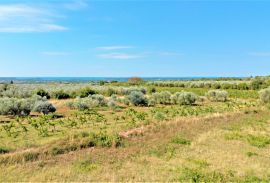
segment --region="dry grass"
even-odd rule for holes
[[[212,114],[202,117],[187,117],[170,121],[157,122],[149,126],[142,131],[140,135],[133,135],[128,138],[125,147],[115,148],[102,148],[98,147],[89,149],[84,149],[57,156],[53,156],[23,163],[16,163],[8,165],[1,165],[0,182],[7,181],[117,181],[206,181],[222,182],[233,181],[262,180],[269,181],[270,169],[270,145],[261,148],[251,145],[246,141],[240,139],[232,140],[225,139],[226,134],[236,131],[241,134],[251,133],[256,134],[260,129],[260,133],[268,133],[270,127],[268,111],[258,111],[257,113],[251,112],[247,113],[239,112],[235,112],[220,114]],[[179,135],[185,139],[189,139],[190,143],[184,144],[173,143],[172,139]],[[263,127],[258,121],[264,121]]]

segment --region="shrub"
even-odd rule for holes
[[[195,93],[189,92],[176,92],[172,97],[172,102],[176,104],[185,105],[191,105],[195,103],[197,99],[197,95],[193,94]]]
[[[170,104],[171,102],[171,93],[167,91],[163,91],[165,92],[156,93],[155,92],[152,96],[154,100],[155,100],[157,104]]]
[[[0,114],[3,115],[14,115],[25,116],[30,114],[33,105],[33,101],[30,99],[25,99],[7,98],[0,98]]]
[[[157,91],[155,87],[151,87],[151,89],[150,87],[148,91],[149,93],[150,94],[158,92]]]
[[[4,154],[9,153],[9,149],[2,147],[0,147],[0,154]]]
[[[89,97],[91,98],[96,101],[97,101],[98,105],[101,106],[105,106],[107,103],[104,96],[99,94],[95,94]]]
[[[107,97],[108,96],[111,96],[115,94],[117,94],[117,93],[114,89],[110,88],[108,88],[106,92]]]
[[[148,101],[148,106],[151,107],[155,106],[156,105],[156,101],[151,97]]]
[[[217,102],[224,102],[228,100],[228,92],[223,90],[211,90],[207,92],[206,96],[207,96],[209,100]]]
[[[53,94],[52,94],[54,98],[59,99],[66,99],[70,98],[70,95],[62,90],[57,91],[53,92]]]
[[[270,103],[270,88],[266,88],[268,89],[264,89],[260,91],[259,92],[260,100],[264,103]]]
[[[96,93],[93,89],[86,87],[88,88],[84,88],[79,91],[79,97],[84,98],[89,96],[92,95],[96,94]]]
[[[130,102],[131,103],[136,106],[146,106],[147,104],[147,99],[142,92],[134,91],[130,93],[127,97],[127,98]]]
[[[56,109],[52,104],[47,101],[39,101],[35,103],[33,110],[35,112],[44,113],[42,114],[47,114],[52,113],[56,111]]]
[[[115,100],[110,99],[107,104],[108,106],[109,107],[113,109],[115,109],[117,106],[117,104]]]
[[[71,108],[72,109],[77,109],[82,111],[83,110],[87,110],[98,106],[99,105],[97,100],[93,100],[93,99],[88,97],[86,98],[76,98],[76,100],[72,102],[67,103],[67,106]]]
[[[45,98],[50,99],[50,96],[48,92],[42,89],[39,89],[35,91],[35,94],[42,97],[47,97]]]
[[[156,119],[158,121],[164,121],[166,119],[166,115],[164,113],[160,112],[156,112],[153,117],[155,118],[153,119]]]

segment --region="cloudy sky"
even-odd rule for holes
[[[270,75],[270,1],[206,1],[202,0],[193,1],[173,0],[169,1],[139,0],[55,0],[0,0],[0,76],[117,76],[235,76]]]

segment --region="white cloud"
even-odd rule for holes
[[[270,52],[252,52],[248,54],[252,56],[265,57],[270,57]]]
[[[47,8],[43,8],[38,6],[33,6],[22,4],[8,4],[6,5],[0,5],[0,32],[9,32],[13,33],[26,32],[39,32],[62,31],[67,29],[67,28],[63,26],[56,23],[55,19],[60,17]]]
[[[107,59],[124,59],[122,60],[128,59],[132,59],[141,58],[142,56],[143,55],[136,54],[120,53],[110,53],[106,54],[102,54],[98,55],[100,58]]]
[[[135,48],[132,46],[128,46],[118,45],[115,45],[111,46],[104,46],[98,47],[95,49],[101,50],[105,50],[109,51],[110,50],[115,50],[126,49]]]
[[[70,52],[66,52],[56,51],[44,51],[46,52],[41,52],[42,55],[49,56],[67,56],[71,54]]]

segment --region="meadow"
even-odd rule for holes
[[[270,77],[257,77],[255,78],[225,78],[206,80],[174,81],[144,81],[139,78],[132,78],[127,82],[108,82],[104,81],[84,83],[18,83],[14,82],[0,84],[0,182],[29,181],[33,182],[50,181],[160,181],[181,182],[270,182],[270,88]]]

